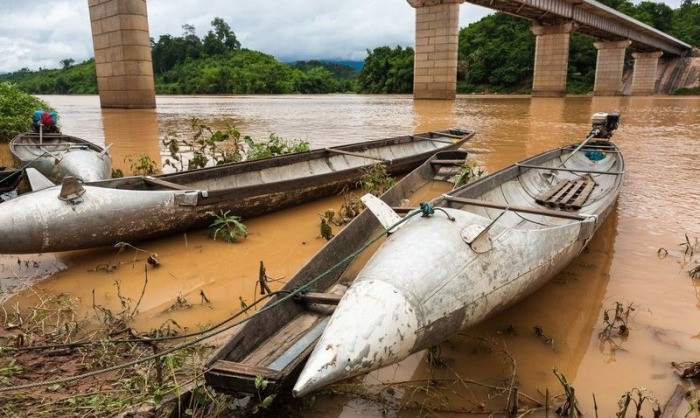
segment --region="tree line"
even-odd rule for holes
[[[151,39],[156,94],[290,94],[364,93],[377,94],[412,93],[414,48],[383,46],[367,51],[367,57],[359,70],[344,64],[319,61],[281,62],[268,54],[243,48],[231,27],[222,19],[217,17],[211,21],[211,28],[204,37],[197,36],[193,26],[184,24],[182,36],[163,35],[157,40]],[[461,29],[459,33],[458,56],[458,92],[529,92],[532,83],[535,37],[530,31],[532,21],[500,13],[495,13]],[[691,45],[700,45],[700,0],[683,0],[679,8],[674,10],[664,3],[644,1],[636,5],[627,0],[601,0],[604,4]],[[27,69],[0,76],[0,81],[10,81],[31,94],[97,94],[94,59],[75,65],[72,59],[64,59],[61,69],[34,72]],[[571,37],[567,89],[568,93],[588,93],[593,87],[597,52],[590,37],[572,32]],[[632,66],[631,51],[627,52],[626,65]]]

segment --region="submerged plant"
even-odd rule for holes
[[[380,196],[395,184],[395,180],[387,173],[385,164],[374,164],[364,169],[360,181],[362,186],[367,192],[376,196]]]
[[[343,191],[343,204],[342,204],[337,217],[333,219],[334,223],[339,226],[347,223],[361,212],[364,207],[364,205],[360,199],[356,194],[349,192],[347,187],[347,185]]]
[[[203,123],[198,118],[192,117],[190,123],[193,134],[192,139],[180,139],[175,133],[168,134],[162,142],[170,154],[170,158],[165,159],[164,166],[169,166],[178,171],[192,170],[209,166],[241,161],[244,157],[244,152],[241,134],[234,125],[227,125],[224,130],[214,130],[209,126]]]
[[[225,212],[220,211],[219,215],[213,212],[207,212],[207,214],[215,218],[214,222],[210,225],[210,236],[215,240],[220,234],[226,242],[233,243],[240,237],[246,238],[248,234],[247,228],[241,221],[241,217],[233,215],[229,215],[230,210]]]
[[[329,209],[322,214],[319,214],[321,221],[319,225],[320,231],[320,236],[326,240],[330,240],[334,236],[331,225],[331,222],[333,222],[335,215],[334,211],[331,209]]]
[[[629,332],[628,322],[630,313],[635,310],[631,303],[626,308],[619,302],[615,302],[615,306],[614,310],[605,310],[603,314],[603,320],[605,324],[604,330],[599,334],[599,338],[604,339],[610,339],[615,333],[623,337],[628,336]],[[614,314],[611,316],[611,311]]]
[[[698,249],[698,239],[694,237],[694,243],[692,243],[686,232],[685,237],[685,241],[678,245],[684,249],[684,255],[688,257],[692,257],[697,249]]]
[[[575,395],[575,390],[569,383],[564,375],[555,368],[554,367],[553,372],[563,387],[565,392],[565,400],[563,404],[556,409],[558,415],[570,418],[579,418],[582,414]]]
[[[634,402],[635,408],[635,418],[642,418],[641,410],[645,402],[651,404],[652,412],[654,417],[661,417],[661,410],[659,402],[653,394],[648,390],[642,387],[639,388],[634,388],[622,395],[621,399],[618,402],[618,411],[616,415],[619,418],[623,418],[627,416],[627,412],[630,404]]]

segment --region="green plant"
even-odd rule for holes
[[[207,214],[215,218],[214,222],[210,225],[210,236],[215,240],[220,234],[226,242],[233,243],[240,237],[247,237],[248,233],[247,227],[242,223],[240,217],[233,215],[229,215],[230,210],[225,212],[220,211],[219,215],[213,212],[207,212]]]
[[[0,82],[0,141],[5,142],[20,133],[31,129],[32,115],[34,111],[40,109],[51,110],[51,108],[43,101],[22,91],[15,85],[8,82]]]
[[[135,160],[128,154],[123,160],[130,163],[130,170],[133,175],[142,175],[142,176],[158,174],[159,168],[151,157],[146,154],[140,154]]]
[[[464,185],[472,182],[480,178],[484,174],[484,170],[480,168],[477,161],[472,159],[473,160],[466,160],[458,172],[455,176],[454,181],[454,189]]]
[[[361,212],[364,207],[364,205],[359,197],[355,194],[351,192],[348,192],[347,187],[346,187],[343,194],[343,203],[339,211],[338,217],[334,218],[333,222],[339,226],[347,223]]]
[[[234,125],[227,125],[223,131],[219,130],[214,131],[211,127],[203,123],[197,117],[192,117],[190,123],[193,134],[192,140],[182,139],[173,133],[168,134],[162,142],[169,152],[171,158],[166,158],[164,166],[169,166],[178,171],[192,170],[209,166],[211,161],[215,165],[241,161],[244,156],[241,134]]]
[[[292,153],[303,152],[309,151],[310,145],[308,141],[298,139],[294,140],[285,140],[280,138],[272,132],[267,141],[259,143],[254,142],[250,136],[245,136],[244,140],[248,148],[246,155],[247,160],[254,160]]]
[[[379,163],[381,164],[374,164],[364,169],[360,181],[363,188],[368,192],[376,196],[380,196],[395,184],[395,180],[386,172],[386,165]]]
[[[269,381],[265,379],[261,376],[256,376],[255,381],[255,387],[257,391],[257,402],[252,406],[251,411],[253,414],[257,414],[262,409],[266,409],[270,407],[276,396],[275,394],[266,395],[263,399],[263,392],[268,388]]]
[[[333,209],[329,209],[322,214],[319,214],[321,221],[319,226],[320,230],[320,236],[326,240],[330,240],[334,235],[332,231],[331,223],[335,216]]]

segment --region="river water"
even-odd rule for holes
[[[513,379],[522,393],[538,400],[564,392],[552,369],[560,371],[575,389],[583,413],[594,416],[594,398],[600,416],[615,416],[619,397],[634,388],[646,387],[663,405],[681,381],[670,362],[700,361],[700,280],[693,280],[687,272],[700,264],[700,254],[686,255],[680,243],[700,238],[700,163],[700,97],[589,97],[543,98],[492,96],[465,96],[452,101],[415,101],[409,96],[211,96],[157,97],[157,110],[100,109],[98,96],[42,96],[60,113],[63,132],[110,145],[116,168],[129,171],[131,161],[143,153],[160,162],[166,158],[160,142],[166,135],[186,135],[191,116],[218,129],[233,123],[244,134],[263,141],[272,132],[285,139],[304,139],[319,147],[453,127],[474,128],[478,135],[466,146],[487,173],[545,150],[583,139],[590,129],[590,116],[595,112],[621,111],[622,121],[614,139],[623,152],[628,167],[618,205],[584,253],[544,288],[516,306],[441,345],[440,357],[447,365],[430,368],[425,353],[416,354],[399,365],[375,372],[347,390],[387,394],[386,382],[405,382],[392,387],[391,394],[412,400],[409,407],[388,416],[431,416],[424,407],[431,406],[436,416],[460,416],[466,411],[488,411],[487,397],[497,393],[482,386],[495,386]],[[318,233],[319,213],[339,205],[338,198],[331,198],[245,221],[251,236],[233,245],[208,239],[206,230],[139,243],[121,253],[112,248],[39,255],[0,255],[0,299],[19,292],[5,304],[24,303],[43,292],[68,293],[85,319],[94,317],[93,303],[119,311],[120,297],[140,302],[133,326],[143,332],[166,324],[184,331],[220,321],[254,300],[259,263],[263,260],[268,275],[284,281],[324,244]],[[383,416],[386,406],[339,395],[318,398],[306,415],[330,417]],[[617,303],[629,311],[629,337],[598,338],[605,327],[604,312],[613,313]],[[144,272],[144,257],[157,252],[162,267]],[[437,387],[421,384],[430,378],[448,379]]]

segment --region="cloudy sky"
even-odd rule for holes
[[[157,39],[164,34],[181,36],[183,24],[193,25],[201,38],[206,34],[214,17],[221,17],[230,25],[243,47],[268,53],[282,61],[322,59],[364,60],[367,50],[380,46],[413,46],[415,13],[405,0],[285,0],[247,1],[215,0],[200,1],[188,0],[147,0],[151,38]],[[94,56],[90,28],[87,0],[0,0],[0,73],[22,69],[58,68],[62,59],[72,58],[78,63]],[[466,3],[460,6],[460,27],[465,26],[491,13],[492,10]],[[677,8],[681,0],[667,0],[670,7]]]
[[[366,57],[366,50],[381,46],[413,46],[415,13],[405,0],[287,0],[253,1],[210,0],[206,1],[180,0],[147,0],[151,38],[157,39],[164,34],[181,36],[183,24],[192,24],[201,38],[211,27],[210,22],[216,17],[221,17],[229,24],[244,47],[274,55],[280,60],[339,59],[362,60]],[[0,0],[0,72],[15,71],[25,67],[35,71],[41,68],[59,68],[61,60],[68,58],[81,62],[94,56],[90,28],[87,0]],[[490,13],[490,10],[476,6],[462,5],[460,11],[460,25],[466,25]]]

